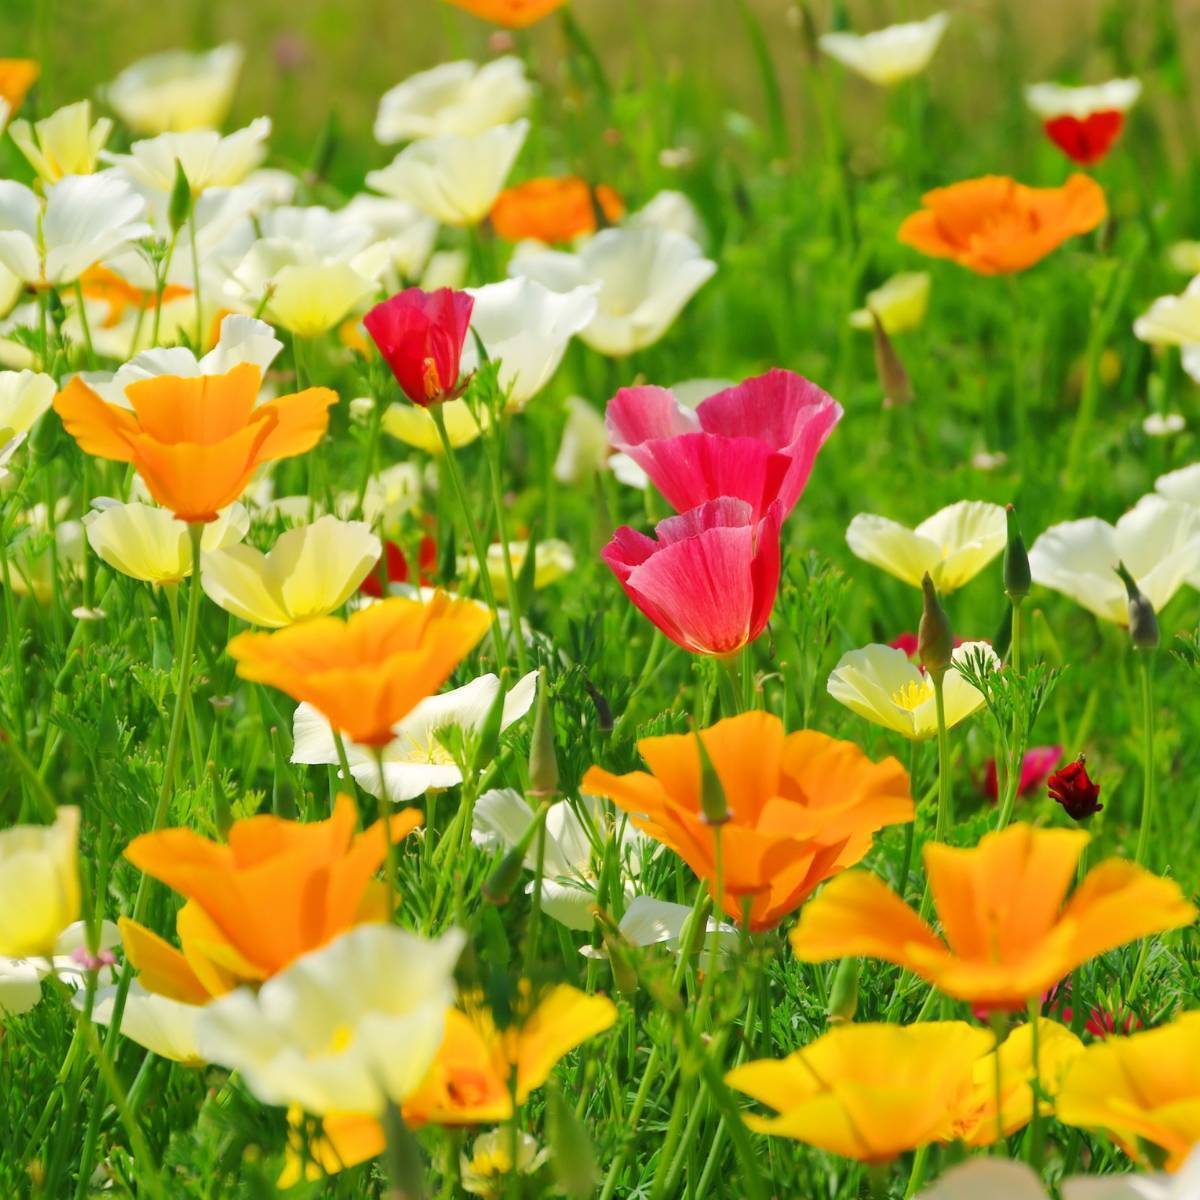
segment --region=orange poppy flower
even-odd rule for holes
[[[593,190],[584,179],[573,176],[562,178],[537,178],[507,189],[499,195],[489,216],[498,236],[510,241],[534,239],[550,243],[568,242],[581,235],[596,233],[597,226],[597,205],[608,222],[615,223],[626,211],[620,196],[610,187],[601,184]]]
[[[564,4],[566,0],[448,0],[448,2],[481,18],[511,28],[523,28],[536,23]]]
[[[109,268],[98,264],[86,270],[80,278],[80,284],[85,297],[103,302],[109,306],[102,323],[104,329],[117,326],[128,308],[135,307],[144,310],[151,310],[156,306],[157,298],[154,291],[140,289]],[[180,285],[168,284],[163,289],[162,300],[164,304],[191,294],[191,289]]]
[[[790,938],[799,958],[812,962],[855,956],[883,959],[909,969],[951,997],[989,1008],[1018,1009],[1050,988],[1091,957],[1141,937],[1190,924],[1198,914],[1177,885],[1122,859],[1109,859],[1091,870],[1068,901],[1066,897],[1088,834],[1080,830],[1040,830],[1018,823],[1001,832],[986,835],[975,848],[961,849],[931,842],[924,850],[927,875],[945,941],[874,874],[852,873],[834,881],[807,906]]]
[[[347,621],[332,616],[307,621],[270,634],[244,632],[229,642],[228,651],[237,661],[241,678],[272,685],[297,700],[311,703],[337,729],[359,745],[382,747],[393,739],[393,726],[419,702],[437,690],[478,642],[490,624],[490,616],[479,604],[439,592],[428,602],[399,598],[389,598],[351,615]]]
[[[1094,230],[1108,215],[1103,189],[1087,175],[1075,174],[1061,187],[1031,188],[1005,176],[985,176],[928,192],[922,199],[924,209],[907,217],[898,231],[898,239],[932,257],[947,258],[978,273],[987,275],[1013,273],[1033,266],[1070,237]]]
[[[1176,1172],[1200,1139],[1200,1012],[1187,1012],[1166,1026],[1125,1037],[1111,1037],[1088,1047],[1067,1073],[1057,1105],[1058,1119],[1068,1125],[1104,1130],[1134,1161],[1145,1162],[1147,1157],[1141,1143],[1151,1143],[1166,1153],[1165,1169]]]
[[[725,884],[719,902],[729,916],[741,920],[744,899],[750,901],[750,928],[768,929],[803,902],[820,882],[860,861],[871,847],[873,834],[885,825],[912,820],[915,812],[907,775],[894,757],[875,764],[852,743],[809,730],[786,735],[778,716],[752,711],[720,722],[699,734],[721,782],[731,817],[721,828]],[[616,775],[594,766],[585,775],[580,788],[588,794],[606,796],[631,815],[634,825],[679,854],[695,873],[715,887],[714,832],[701,810],[701,762],[695,734],[645,738],[637,746],[650,771]]]
[[[421,1088],[403,1106],[403,1118],[411,1127],[431,1123],[448,1126],[500,1123],[512,1115],[510,1080],[515,1071],[515,1092],[518,1106],[546,1081],[555,1063],[582,1042],[610,1028],[618,1012],[611,1001],[562,984],[551,988],[524,1018],[506,1030],[499,1030],[478,997],[463,1010],[448,1011],[445,1036],[436,1060]],[[308,1166],[305,1170],[299,1145],[292,1145],[279,1186],[288,1187],[303,1177],[315,1179],[377,1156],[385,1146],[384,1130],[374,1117],[352,1114],[337,1114],[323,1118],[323,1138],[307,1145]],[[299,1114],[289,1114],[296,1126]]]
[[[29,90],[40,75],[40,66],[35,60],[16,58],[0,59],[0,101],[8,105],[10,114],[18,110]]]
[[[186,1003],[203,1004],[243,982],[268,979],[301,955],[322,946],[347,929],[364,922],[387,920],[387,890],[371,878],[387,856],[387,843],[381,821],[356,835],[357,809],[351,797],[339,795],[330,819],[307,824],[262,814],[232,824],[227,844],[211,841],[185,828],[163,830],[133,839],[124,856],[141,870],[188,898],[176,917],[182,953],[141,925],[122,919],[123,943],[145,989]],[[399,841],[422,822],[418,811],[405,810],[389,818],[391,840]]]
[[[237,500],[260,464],[304,453],[316,444],[328,427],[328,408],[339,399],[331,389],[316,387],[255,406],[261,382],[260,368],[244,362],[225,374],[190,377],[160,376],[135,382],[125,389],[131,409],[107,403],[77,374],[53,402],[67,430],[85,452],[99,457],[133,464],[156,501],[188,523],[215,521],[218,511]]]

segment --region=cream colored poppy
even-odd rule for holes
[[[902,23],[862,35],[846,32],[832,32],[819,37],[820,48],[827,54],[872,83],[882,86],[891,86],[924,71],[940,43],[949,21],[948,13],[939,12],[922,21]]]
[[[229,110],[244,56],[243,50],[237,44],[226,44],[202,53],[173,50],[145,57],[126,67],[104,91],[104,98],[135,133],[144,134],[219,128]]]
[[[872,644],[844,654],[828,678],[827,690],[832,697],[859,715],[914,740],[923,740],[937,734],[936,698],[932,679],[913,663],[903,650],[879,644]],[[984,696],[952,666],[946,672],[943,685],[946,724],[949,728],[969,717],[984,704]],[[992,669],[999,668],[999,659],[986,642],[969,642],[957,647],[953,653],[953,663],[961,663],[969,656],[981,654]]]
[[[1181,350],[1181,360],[1185,370],[1192,379],[1200,381],[1200,275],[1196,275],[1182,294],[1159,297],[1134,323],[1133,329],[1136,337],[1149,344],[1159,346],[1178,346]]]
[[[1002,506],[980,501],[961,501],[939,511],[912,529],[877,514],[859,514],[852,519],[845,536],[850,549],[858,557],[881,568],[907,583],[919,588],[926,571],[930,574],[937,589],[944,594],[955,590],[971,580],[1002,552],[1006,543],[1006,514]]]
[[[87,539],[94,552],[107,564],[123,574],[142,581],[157,584],[176,583],[192,573],[192,554],[188,526],[168,509],[135,501],[126,504],[104,503],[83,518]],[[240,542],[249,530],[249,515],[240,504],[234,504],[222,512],[216,521],[205,524],[201,545],[204,552],[218,551]]]
[[[413,404],[404,402],[390,404],[381,418],[381,427],[387,434],[408,445],[432,455],[441,455],[442,444],[433,418],[428,410]],[[451,447],[458,448],[474,442],[488,426],[488,416],[485,410],[479,409],[477,418],[465,401],[460,399],[444,402],[440,408]]]
[[[84,100],[63,107],[33,124],[23,119],[12,122],[9,129],[13,140],[44,183],[53,183],[65,176],[90,174],[96,170],[97,157],[112,130],[112,120],[100,117],[93,125],[90,101]]]
[[[363,521],[343,521],[326,514],[310,524],[283,532],[267,555],[247,545],[236,545],[204,555],[200,580],[207,595],[221,608],[255,625],[277,628],[328,614],[343,605],[364,581],[382,553],[380,540]]]
[[[79,809],[65,805],[57,810],[53,825],[17,825],[0,832],[0,955],[19,958],[52,956],[61,933],[80,916],[80,889],[78,871],[78,846]]]
[[[877,288],[867,294],[865,307],[851,313],[849,321],[854,328],[869,331],[873,328],[872,314],[878,318],[887,334],[896,335],[916,329],[924,320],[928,309],[931,279],[928,272],[903,272],[890,278]]]
[[[14,436],[27,433],[50,406],[57,392],[57,385],[51,376],[29,370],[0,372],[0,432],[0,438],[6,441]]]
[[[101,157],[106,161],[123,169],[134,182],[150,190],[170,194],[176,178],[177,165],[182,168],[194,197],[209,188],[229,188],[241,183],[263,160],[267,152],[266,141],[272,130],[272,118],[264,116],[255,119],[246,127],[224,136],[213,130],[204,129],[160,134],[155,137],[134,142],[128,154],[102,152]]]

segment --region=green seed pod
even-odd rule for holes
[[[482,886],[482,894],[488,902],[498,906],[506,905],[510,900],[520,881],[524,868],[525,846],[517,846],[506,852],[484,882]]]
[[[918,629],[918,651],[921,663],[932,677],[940,677],[951,666],[954,643],[952,630],[947,616],[940,602],[931,577],[927,571],[922,580],[924,606]]]
[[[893,344],[876,313],[872,309],[870,313],[874,340],[874,354],[876,369],[883,393],[883,403],[885,408],[905,406],[912,402],[913,396],[910,378]]]
[[[1132,644],[1137,650],[1156,650],[1160,642],[1160,634],[1156,615],[1152,603],[1139,589],[1136,582],[1125,567],[1123,563],[1119,563],[1116,569],[1126,588],[1128,600],[1129,632]]]
[[[827,1011],[829,1022],[833,1024],[850,1023],[856,1015],[859,998],[859,959],[851,957],[842,959],[838,967],[830,994]]]
[[[704,821],[708,824],[715,826],[723,824],[730,819],[730,813],[722,784],[702,738],[696,733],[695,740],[700,760],[701,772],[701,807]]]
[[[553,1171],[559,1189],[574,1200],[582,1200],[593,1195],[599,1182],[599,1173],[594,1146],[587,1129],[571,1105],[555,1085],[547,1091],[547,1124]]]
[[[176,159],[175,175],[168,203],[168,221],[173,234],[178,234],[190,216],[192,205],[192,194],[189,182],[179,159]]]
[[[553,713],[549,699],[545,672],[542,668],[539,673],[536,711],[529,758],[529,795],[542,800],[557,795],[559,775],[555,744]]]
[[[1004,589],[1011,602],[1018,603],[1028,595],[1032,583],[1030,567],[1025,545],[1018,525],[1014,506],[1010,504],[1006,508],[1007,538],[1003,562]]]

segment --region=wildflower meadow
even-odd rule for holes
[[[167,0],[0,0],[0,477],[0,1198],[528,1200],[1200,1200],[1200,94],[1200,8],[1185,0],[758,0]]]

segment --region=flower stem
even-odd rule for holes
[[[167,285],[167,277],[178,239],[177,229],[172,235],[159,273],[156,277],[155,301],[151,340],[151,346],[156,348],[159,340],[162,308],[165,289]],[[136,348],[136,343],[131,352],[131,357]]]
[[[203,327],[203,313],[200,269],[197,245],[196,216],[196,205],[193,199],[188,221],[189,235],[192,265],[195,306],[195,354],[200,355],[204,350]],[[157,342],[157,324],[155,331]]]
[[[1156,779],[1154,753],[1155,729],[1153,695],[1153,668],[1152,651],[1137,651],[1141,676],[1144,779],[1142,816],[1135,858],[1137,865],[1145,865],[1156,806]]]
[[[944,696],[944,673],[934,672],[933,677],[938,735],[939,777],[939,797],[935,828],[935,841],[944,842],[947,829],[953,818],[952,806],[953,802],[950,775],[950,752],[948,731],[946,723]]]
[[[1037,998],[1029,1002],[1029,1019],[1031,1030],[1031,1043],[1033,1074],[1031,1113],[1030,1117],[1029,1160],[1034,1169],[1040,1171],[1042,1160],[1042,1128],[1039,1107],[1041,1100],[1040,1051],[1040,1031],[1039,1024],[1041,1004]]]
[[[491,423],[491,427],[486,436],[486,450],[485,455],[488,464],[490,487],[502,553],[502,560],[510,618],[510,629],[516,654],[518,673],[523,676],[527,671],[527,661],[522,630],[522,611],[521,600],[516,585],[506,525],[505,514],[501,485],[502,417],[495,417]],[[480,560],[480,572],[486,574],[486,561]],[[527,546],[527,553],[536,553],[535,548]]]
[[[462,518],[466,525],[478,566],[478,576],[485,601],[492,616],[492,637],[498,665],[503,665],[507,661],[506,647],[500,624],[495,597],[487,567],[487,559],[480,526],[472,517],[459,467],[445,427],[444,416],[439,406],[435,404],[428,409],[434,421],[441,445],[446,468]]]

